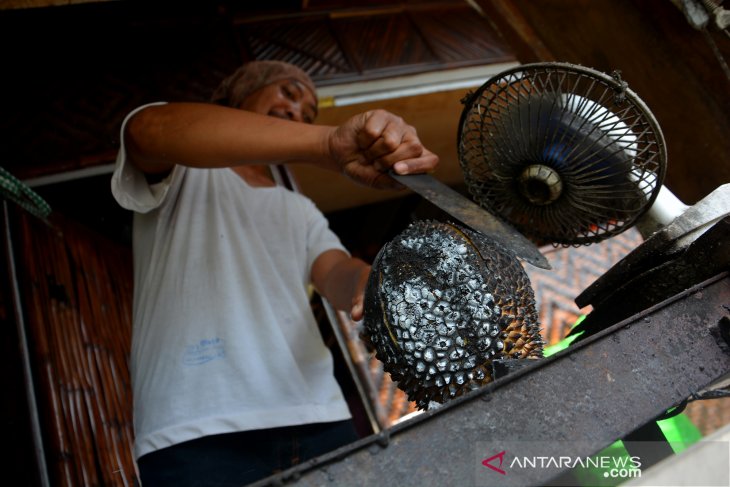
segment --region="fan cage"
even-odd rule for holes
[[[666,168],[666,151],[663,136],[655,118],[640,98],[616,75],[612,77],[592,69],[565,63],[537,63],[516,67],[491,78],[466,99],[459,126],[458,141],[459,160],[469,192],[478,204],[505,220],[539,245],[576,246],[591,244],[627,230],[651,207],[663,182]]]

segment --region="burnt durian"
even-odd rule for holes
[[[543,342],[540,336],[533,292],[527,275],[516,258],[493,241],[480,234],[454,224],[430,221],[417,221],[383,247],[375,259],[366,289],[363,337],[396,383],[420,409],[427,409],[432,402],[443,403],[492,381],[492,361],[496,359],[525,359],[542,357]]]

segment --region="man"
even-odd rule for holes
[[[122,142],[112,183],[112,192],[123,207],[135,211],[133,238],[135,287],[133,344],[130,363],[134,390],[135,449],[143,485],[242,485],[357,439],[346,403],[332,373],[332,358],[322,341],[309,305],[306,285],[310,283],[338,309],[349,310],[355,320],[362,318],[362,300],[369,267],[364,261],[351,258],[309,199],[273,184],[268,165],[282,163],[308,163],[339,171],[364,184],[380,188],[397,187],[388,174],[391,169],[401,174],[430,171],[439,159],[421,145],[414,128],[395,115],[381,110],[359,114],[338,127],[311,125],[318,111],[314,84],[302,70],[284,63],[267,61],[246,64],[223,82],[214,95],[215,104],[177,103],[147,105],[131,113],[122,124]]]

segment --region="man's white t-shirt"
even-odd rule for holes
[[[281,187],[251,187],[231,169],[197,169],[177,166],[163,182],[149,186],[143,174],[127,162],[123,143],[112,180],[112,191],[120,206],[135,211],[133,231],[134,271],[133,340],[130,363],[134,397],[135,457],[169,446],[207,435],[275,427],[342,420],[351,416],[334,376],[332,357],[322,340],[310,306],[307,290],[312,262],[325,250],[343,248],[324,217],[309,199]]]

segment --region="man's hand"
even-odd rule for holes
[[[363,309],[364,295],[370,270],[370,266],[362,260],[351,257],[341,250],[332,249],[324,252],[316,258],[312,266],[311,275],[312,282],[319,293],[328,299],[335,308],[344,311],[350,311],[351,317],[355,321],[362,319],[364,313]]]
[[[355,292],[352,301],[352,306],[350,312],[350,316],[353,321],[358,321],[364,318],[364,296],[370,272],[370,266],[360,268],[360,275],[357,281]]]
[[[374,110],[354,116],[331,132],[329,139],[329,150],[332,158],[342,172],[354,180],[369,186],[379,188],[401,188],[396,181],[389,177],[388,172],[392,170],[399,174],[423,173],[432,171],[438,163],[438,157],[424,147],[417,136],[415,128],[405,122],[402,118],[383,110]]]

